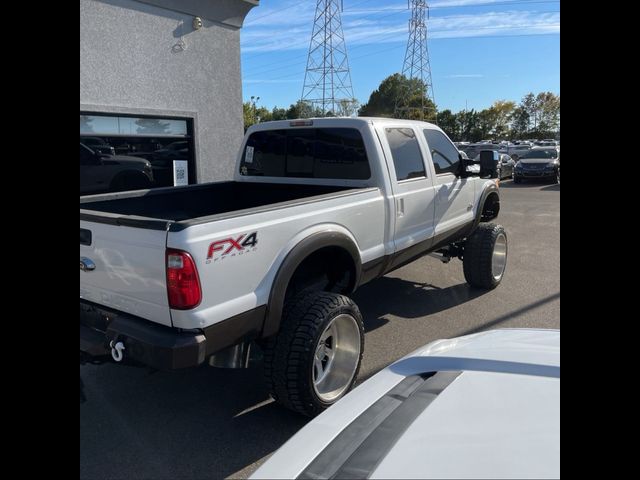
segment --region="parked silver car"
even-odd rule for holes
[[[527,144],[509,144],[502,147],[498,152],[509,155],[515,162],[524,154],[528,152],[531,148],[531,146]]]
[[[516,161],[506,154],[498,154],[498,158],[497,173],[499,179],[512,178],[514,170],[516,163]],[[480,153],[474,159],[474,161],[480,161]]]

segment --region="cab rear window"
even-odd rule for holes
[[[240,164],[240,175],[249,176],[315,178],[365,180],[371,177],[370,167],[361,134],[357,129],[347,128],[303,128],[299,129],[285,129],[254,132],[247,141]]]

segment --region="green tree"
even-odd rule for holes
[[[286,113],[286,118],[289,119],[305,118],[309,118],[314,116],[314,110],[311,103],[304,101],[300,100],[294,104],[290,106]]]
[[[536,106],[538,113],[538,117],[539,121],[537,126],[536,133],[540,138],[552,137],[556,135],[559,129],[560,123],[560,97],[550,92],[541,92],[536,97]]]
[[[528,110],[523,106],[521,105],[516,107],[513,111],[511,115],[511,129],[509,135],[510,139],[520,139],[527,136],[529,130],[530,116]]]
[[[360,107],[360,105],[357,99],[354,98],[350,99],[344,99],[339,101],[338,108],[338,116],[349,117],[356,115]]]
[[[283,108],[279,108],[274,106],[272,110],[271,115],[272,120],[283,120],[287,118],[287,110]]]
[[[420,80],[415,78],[409,79],[398,73],[396,73],[383,80],[377,89],[372,92],[367,102],[359,109],[359,116],[365,116],[394,117],[397,103],[402,107],[402,111],[398,116],[401,118],[407,118],[416,119],[420,118],[420,110],[424,101],[425,110],[424,114],[424,118],[434,120],[436,113],[436,106],[426,95],[426,91],[424,83]]]
[[[512,114],[516,107],[515,101],[497,100],[492,105],[489,110],[490,110],[493,123],[491,134],[494,139],[502,140],[509,138],[509,128]]]
[[[253,106],[251,102],[248,101],[243,103],[243,113],[244,127],[245,131],[252,125],[255,123],[254,111]]]
[[[459,126],[460,137],[461,141],[478,141],[473,139],[472,132],[476,129],[476,125],[478,121],[478,113],[474,109],[461,111],[456,116],[456,122]]]
[[[255,117],[256,123],[266,122],[272,120],[272,113],[267,108],[263,107],[260,107],[255,109]]]
[[[451,110],[447,109],[437,113],[437,124],[453,141],[457,141],[461,139],[460,130],[460,125],[457,119],[457,115],[451,112]]]
[[[521,107],[526,111],[528,115],[529,121],[527,128],[527,132],[537,130],[537,125],[538,121],[536,99],[534,94],[531,92],[524,96],[520,104]]]
[[[550,92],[541,92],[536,95],[530,92],[523,97],[519,105],[514,111],[512,115],[512,137],[522,136],[538,138],[543,138],[557,135],[560,127],[560,97]]]
[[[252,102],[248,101],[243,103],[243,112],[244,126],[245,132],[252,124],[259,123],[273,120],[272,113],[271,111],[264,107],[256,107]]]

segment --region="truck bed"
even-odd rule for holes
[[[202,217],[206,217],[289,202],[298,203],[299,200],[342,192],[353,189],[353,187],[291,184],[238,182],[230,181],[196,185],[185,187],[173,187],[137,192],[129,192],[122,194],[111,194],[80,198],[81,210],[93,212],[102,212],[110,214],[141,217],[179,222]]]

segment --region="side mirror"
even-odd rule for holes
[[[497,170],[498,170],[499,159],[499,155],[496,151],[492,150],[484,150],[480,152],[480,177],[498,178]]]
[[[459,151],[458,155],[459,161],[459,166],[458,171],[456,174],[457,177],[464,178],[470,176],[470,172],[468,170],[469,165],[473,164],[473,161],[469,159],[465,153]]]

